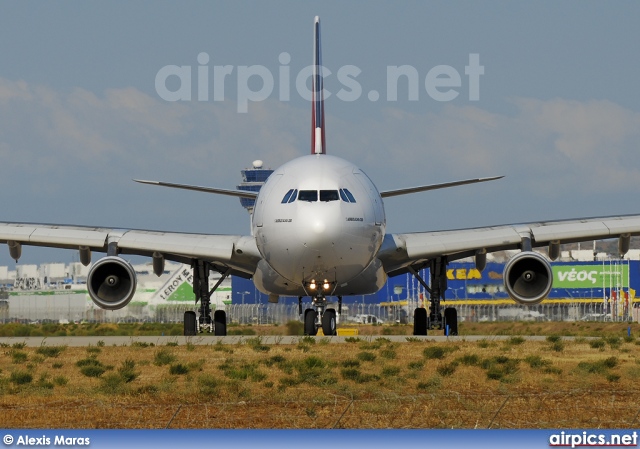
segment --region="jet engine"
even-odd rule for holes
[[[108,256],[99,260],[93,265],[89,271],[87,280],[88,292],[93,302],[101,308],[109,310],[116,310],[125,307],[130,301],[134,295],[137,283],[135,272],[132,266],[126,261],[119,257],[113,256]]]
[[[524,305],[534,305],[540,303],[547,295],[552,288],[553,276],[550,264],[544,257],[538,253],[531,251],[523,251],[510,259],[505,266],[503,276],[504,283],[506,290],[512,299],[518,303]]]

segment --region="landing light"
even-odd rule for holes
[[[311,290],[315,290],[317,288],[317,284],[316,284],[315,280],[312,280],[309,285],[309,289]]]
[[[330,285],[329,281],[325,279],[323,284],[323,288],[324,290],[328,290],[330,289]]]

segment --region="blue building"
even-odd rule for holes
[[[610,261],[578,262],[555,262],[551,264],[554,277],[553,287],[545,302],[554,301],[573,302],[617,300],[635,302],[635,292],[640,286],[640,260],[612,260]],[[482,272],[478,271],[472,262],[451,262],[447,270],[447,301],[457,301],[485,303],[492,302],[513,303],[504,289],[503,280],[504,263],[489,262]],[[389,279],[386,285],[376,294],[344,297],[343,304],[378,304],[387,302],[412,300],[418,302],[428,299],[428,295],[414,277],[408,274]],[[232,277],[232,304],[268,303],[268,296],[259,292],[251,280]],[[279,301],[288,304],[297,304],[297,297],[281,297]],[[429,270],[424,270],[420,273],[424,279],[429,279]]]

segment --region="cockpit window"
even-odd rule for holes
[[[295,201],[297,196],[298,190],[296,189],[290,189],[285,195],[282,200],[281,203],[283,204],[287,203],[291,203]]]
[[[318,201],[318,191],[316,190],[300,190],[298,196],[298,200],[302,201],[306,201],[313,202]]]
[[[337,190],[320,190],[320,201],[326,202],[333,201],[338,201],[339,199],[339,195]]]
[[[285,195],[281,202],[282,204],[287,203],[288,203],[294,191],[294,189],[290,189]]]
[[[354,197],[349,190],[345,188],[346,189],[340,189],[340,196],[343,201],[350,203],[356,203],[356,201]]]

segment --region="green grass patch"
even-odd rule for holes
[[[170,350],[163,348],[155,352],[154,357],[154,365],[159,366],[169,365],[176,361],[177,357]]]
[[[466,354],[462,356],[455,359],[457,363],[458,362],[464,365],[469,366],[477,366],[480,362],[480,357],[476,354]]]
[[[360,361],[371,362],[375,361],[377,357],[374,353],[367,351],[361,351],[361,352],[356,355],[356,356]]]
[[[443,377],[452,376],[455,371],[457,367],[457,363],[456,362],[452,362],[447,364],[439,365],[436,369],[437,373],[441,376]]]
[[[10,374],[9,381],[17,385],[23,385],[31,383],[33,380],[33,376],[29,372],[23,371],[15,371]]]
[[[12,350],[8,353],[10,353],[13,365],[14,364],[21,364],[25,363],[28,359],[28,355],[26,352],[17,350]]]
[[[400,367],[394,366],[384,366],[380,374],[384,377],[395,377],[399,375],[401,371]]]
[[[184,375],[189,373],[189,368],[185,365],[181,363],[177,363],[175,364],[171,364],[169,369],[169,373],[172,375]]]
[[[55,358],[59,356],[66,348],[65,346],[41,346],[36,349],[36,353],[41,355],[45,357]]]

